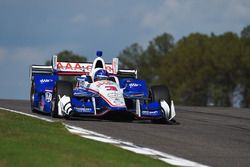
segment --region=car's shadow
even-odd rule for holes
[[[104,117],[69,117],[71,118],[66,120],[69,121],[81,121],[98,122],[105,122],[120,123],[135,124],[139,124],[156,125],[180,125],[180,123],[174,120],[170,121],[158,121],[147,120],[132,118],[120,117],[116,117],[106,116]]]
[[[53,119],[53,120],[57,120],[76,121],[83,121],[104,122],[123,123],[143,124],[156,125],[179,125],[180,123],[174,120],[170,122],[169,120],[168,122],[162,121],[155,121],[142,119],[138,119],[132,114],[124,114],[120,113],[116,114],[112,113],[109,113],[103,116],[97,117],[72,116],[66,119],[62,117],[54,118]],[[51,114],[49,113],[41,112],[36,110],[33,113],[42,115],[48,117],[46,116],[51,117]]]

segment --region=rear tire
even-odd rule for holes
[[[72,97],[73,87],[72,83],[71,83],[67,81],[57,81],[56,85],[54,89],[54,91],[52,103],[52,108],[51,115],[53,118],[57,118],[58,116],[58,108],[59,96],[62,97],[65,95],[71,97]]]
[[[171,105],[171,99],[169,91],[167,86],[161,85],[157,85],[159,86],[152,86],[150,92],[150,94],[152,102],[160,102],[161,100],[165,100],[170,107]],[[160,118],[162,119],[156,119],[150,121],[153,123],[166,123],[168,122],[166,118]]]

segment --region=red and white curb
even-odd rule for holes
[[[132,152],[139,154],[147,155],[155,159],[158,159],[169,164],[182,167],[207,167],[209,166],[205,165],[192,161],[185,159],[169,154],[152,149],[144,147],[138,146],[130,142],[123,141],[118,139],[115,139],[109,136],[104,135],[96,132],[85,129],[79,127],[73,126],[63,123],[68,131],[73,134],[76,134],[82,137],[102,142],[111,144]],[[42,117],[40,117],[36,115],[25,113],[22,112],[9,109],[0,107],[0,109],[15,113],[16,113],[35,118],[49,122],[55,122],[54,120]]]

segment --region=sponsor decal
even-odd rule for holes
[[[92,68],[92,65],[87,63],[73,63],[61,62],[57,62],[57,69],[60,71],[81,71],[90,72]],[[105,68],[109,73],[113,73],[114,69],[113,71],[112,65],[106,65]]]
[[[142,113],[144,115],[155,115],[159,113],[160,112],[156,110],[154,111],[147,111],[143,110]]]
[[[75,110],[79,111],[77,112],[89,113],[93,112],[92,108],[83,108],[75,107]]]
[[[53,82],[53,80],[51,79],[42,79],[41,78],[40,83],[44,83]]]
[[[80,63],[66,63],[58,62],[57,65],[57,69],[60,70],[64,70],[68,71],[66,70],[75,71],[79,71],[77,70],[83,71],[84,69],[85,68],[81,66]]]
[[[116,98],[115,98],[113,102],[114,102],[115,105],[124,105],[124,101],[122,99]]]
[[[45,101],[47,102],[51,102],[52,98],[52,93],[48,92],[45,92]]]
[[[110,93],[107,93],[107,96],[111,98],[115,98],[120,97],[118,93],[114,92]]]
[[[107,95],[108,97],[116,100],[119,99],[123,99],[123,98],[122,94],[115,92],[111,92],[113,93],[107,93]]]
[[[130,83],[129,85],[130,89],[132,87],[138,87],[143,85],[135,83]]]
[[[118,91],[116,87],[114,86],[105,86],[106,90],[109,91]]]
[[[113,73],[113,68],[111,66],[107,66],[107,64],[105,68],[109,73]]]
[[[96,86],[99,87],[103,85],[114,85],[114,83],[110,81],[106,80],[102,81],[99,81]]]

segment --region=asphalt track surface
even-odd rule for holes
[[[219,108],[209,107],[187,107],[177,106],[176,109],[177,115],[176,120],[182,124],[178,125],[154,124],[147,121],[119,122],[95,119],[89,119],[61,120],[66,122],[71,125],[82,127],[82,128],[94,131],[126,141],[132,142],[138,145],[148,147],[200,163],[211,166],[217,167],[226,167],[231,166],[233,167],[250,166],[250,109]],[[3,107],[29,113],[31,113],[29,101],[19,100],[0,100],[0,107]],[[39,113],[35,114],[46,118],[50,118],[50,116]]]

